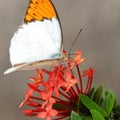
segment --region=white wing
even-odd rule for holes
[[[32,62],[41,60],[52,59],[60,57],[61,53],[61,32],[59,23],[57,19],[56,18],[52,18],[51,20],[44,19],[43,21],[34,21],[27,24],[23,24],[14,35],[11,41],[10,50],[9,49],[10,55],[10,60],[12,65],[23,63]]]

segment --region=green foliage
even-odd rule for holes
[[[99,105],[101,105],[102,101],[103,89],[104,86],[102,85],[98,87],[94,93],[93,99],[91,99]]]
[[[99,114],[101,113],[97,111],[98,110],[93,109],[91,111],[90,109],[92,116],[93,120],[105,120],[103,115]]]
[[[72,111],[71,115],[70,120],[92,120],[92,117],[90,116],[86,116],[77,114],[76,112]]]
[[[105,117],[109,117],[112,110],[114,106],[115,100],[115,96],[113,92],[111,91],[106,91],[105,94],[104,106],[105,112],[106,110],[107,116]]]
[[[77,104],[78,109],[78,113],[72,112],[71,115],[70,120],[120,120],[120,104],[118,104],[114,101],[116,101],[114,93],[112,91],[108,90],[104,92],[103,88],[104,86],[102,85],[97,88],[98,89],[92,88],[89,94],[88,95],[80,94],[79,99]]]
[[[71,116],[71,120],[82,120],[82,118],[83,117],[79,116],[79,114],[75,113],[77,112],[72,111]]]
[[[99,106],[91,99],[87,96],[86,97],[83,93],[82,95],[81,93],[79,101],[80,100],[84,105],[86,107],[90,110],[94,110],[98,111],[101,115],[105,116],[105,111]]]
[[[92,99],[93,99],[95,91],[95,87],[93,87],[87,96],[91,98]]]
[[[115,120],[120,120],[120,104],[115,103],[115,105],[113,109],[113,118],[115,118]]]

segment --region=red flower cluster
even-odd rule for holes
[[[47,70],[43,69],[41,71],[37,69],[36,70],[37,77],[30,77],[30,79],[32,82],[33,83],[28,83],[29,89],[27,90],[25,100],[21,103],[19,107],[21,107],[26,104],[27,105],[31,107],[31,109],[21,111],[27,116],[36,116],[39,118],[46,118],[46,120],[49,120],[54,117],[54,120],[60,120],[64,118],[69,117],[72,111],[80,112],[77,109],[77,102],[80,94],[88,94],[90,90],[92,83],[92,79],[94,71],[92,68],[88,68],[90,69],[85,71],[84,72],[81,76],[80,70],[78,65],[82,63],[82,62],[86,60],[83,58],[81,58],[81,52],[82,51],[78,50],[75,55],[74,59],[70,59],[66,62],[68,63],[64,65],[55,66],[52,71]],[[82,78],[87,76],[88,77],[86,86],[83,90],[83,83]],[[75,70],[76,67],[76,72]]]

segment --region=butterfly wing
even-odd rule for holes
[[[55,17],[56,19],[57,15],[55,9],[51,1],[52,0],[31,0],[30,2],[24,18],[24,22],[26,23],[37,20],[42,21],[46,18],[47,19],[52,19],[50,18]]]
[[[24,20],[24,24],[20,26],[18,30],[15,33],[11,41],[9,53],[10,53],[10,59],[12,66],[14,66],[18,64],[26,63],[30,63],[36,61],[51,59],[59,58],[61,54],[61,47],[62,49],[61,42],[62,42],[61,37],[61,30],[58,18],[57,17],[54,6],[52,5],[51,0],[31,0],[31,1],[26,12]]]
[[[59,22],[54,8],[50,0],[32,0],[29,4],[29,6],[24,19],[25,23],[27,23],[28,24],[23,24],[14,35],[11,41],[10,52],[10,60],[12,64],[13,65],[23,63],[36,61],[40,60],[57,58],[61,53],[61,32]]]

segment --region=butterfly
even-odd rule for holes
[[[9,51],[10,57],[10,61],[12,65],[13,66],[3,73],[6,74],[7,74],[17,70],[25,70],[34,69],[37,67],[44,66],[48,66],[57,64],[68,59],[68,56],[63,54],[62,52],[63,50],[62,41],[62,37],[61,26],[55,8],[52,3],[51,0],[31,0],[29,3],[24,19],[24,24],[20,26],[16,32],[14,34],[12,39],[11,40]]]

